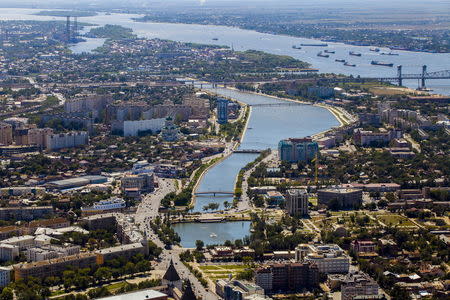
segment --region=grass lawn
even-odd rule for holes
[[[124,281],[120,282],[119,282],[106,286],[106,289],[111,292],[115,291],[125,286],[126,284],[126,282]]]
[[[234,264],[232,265],[207,265],[199,266],[200,271],[201,270],[205,277],[207,277],[212,280],[228,278],[229,274],[232,274],[232,276],[236,276],[239,272],[243,271],[247,266],[239,264]]]
[[[416,225],[407,218],[399,215],[393,214],[389,214],[385,215],[375,215],[376,219],[389,226],[409,227],[417,227]]]

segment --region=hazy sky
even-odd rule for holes
[[[401,8],[422,7],[425,9],[435,9],[439,7],[443,13],[450,12],[450,0],[0,0],[0,6],[17,7],[21,6],[46,7],[52,7],[56,8],[61,7],[73,7],[81,9],[87,7],[128,8],[144,7],[148,8],[155,7],[199,6],[208,7],[261,7],[281,7],[285,8],[288,7],[297,8],[319,6],[326,8],[351,8],[356,10],[360,8]]]

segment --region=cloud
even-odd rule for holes
[[[200,4],[200,5],[204,5],[206,2],[206,0],[199,0]]]

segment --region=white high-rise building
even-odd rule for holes
[[[46,148],[49,150],[55,150],[65,148],[70,148],[88,144],[89,138],[88,132],[82,131],[72,131],[72,132],[56,134],[50,134],[46,136]]]

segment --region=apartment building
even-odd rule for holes
[[[319,269],[313,264],[306,262],[301,263],[279,264],[275,264],[265,267],[257,269],[255,273],[256,284],[262,288],[263,288],[266,293],[270,293],[292,291],[299,291],[305,289],[313,289],[317,287],[319,283]]]
[[[309,137],[299,139],[297,138],[292,138],[280,141],[278,145],[278,151],[279,159],[283,161],[292,162],[290,163],[299,162],[309,162],[314,159],[319,152],[319,147],[317,142],[314,141]]]
[[[18,264],[14,266],[14,276],[16,281],[22,279],[26,279],[31,276],[37,278],[43,278],[51,276],[61,276],[64,271],[70,266],[76,268],[86,268],[90,267],[96,263],[96,255],[92,253],[81,253],[79,254],[73,255],[60,258],[57,258],[30,263],[26,263]]]
[[[375,280],[374,280],[368,275],[362,272],[353,272],[348,274],[347,274],[341,285],[341,300],[352,300],[357,297],[374,296],[379,296],[379,287]]]
[[[12,144],[13,140],[13,129],[12,125],[4,122],[0,122],[0,144],[4,145],[8,145]]]
[[[286,196],[286,209],[288,214],[298,216],[303,216],[308,215],[308,204],[309,204],[307,191],[304,189],[292,189],[287,191]]]
[[[357,208],[362,205],[362,189],[344,188],[329,188],[327,189],[322,189],[317,191],[318,197],[318,204],[326,206],[333,209],[348,209]]]
[[[316,245],[302,244],[295,248],[295,257],[296,261],[303,262],[308,262],[316,265],[321,273],[348,273],[350,266],[350,259],[343,249],[341,249],[338,245],[332,244],[318,244]]]
[[[46,149],[51,150],[51,151],[66,148],[71,148],[80,146],[88,144],[89,140],[89,136],[87,132],[83,131],[74,131],[66,133],[52,134],[46,136]]]

